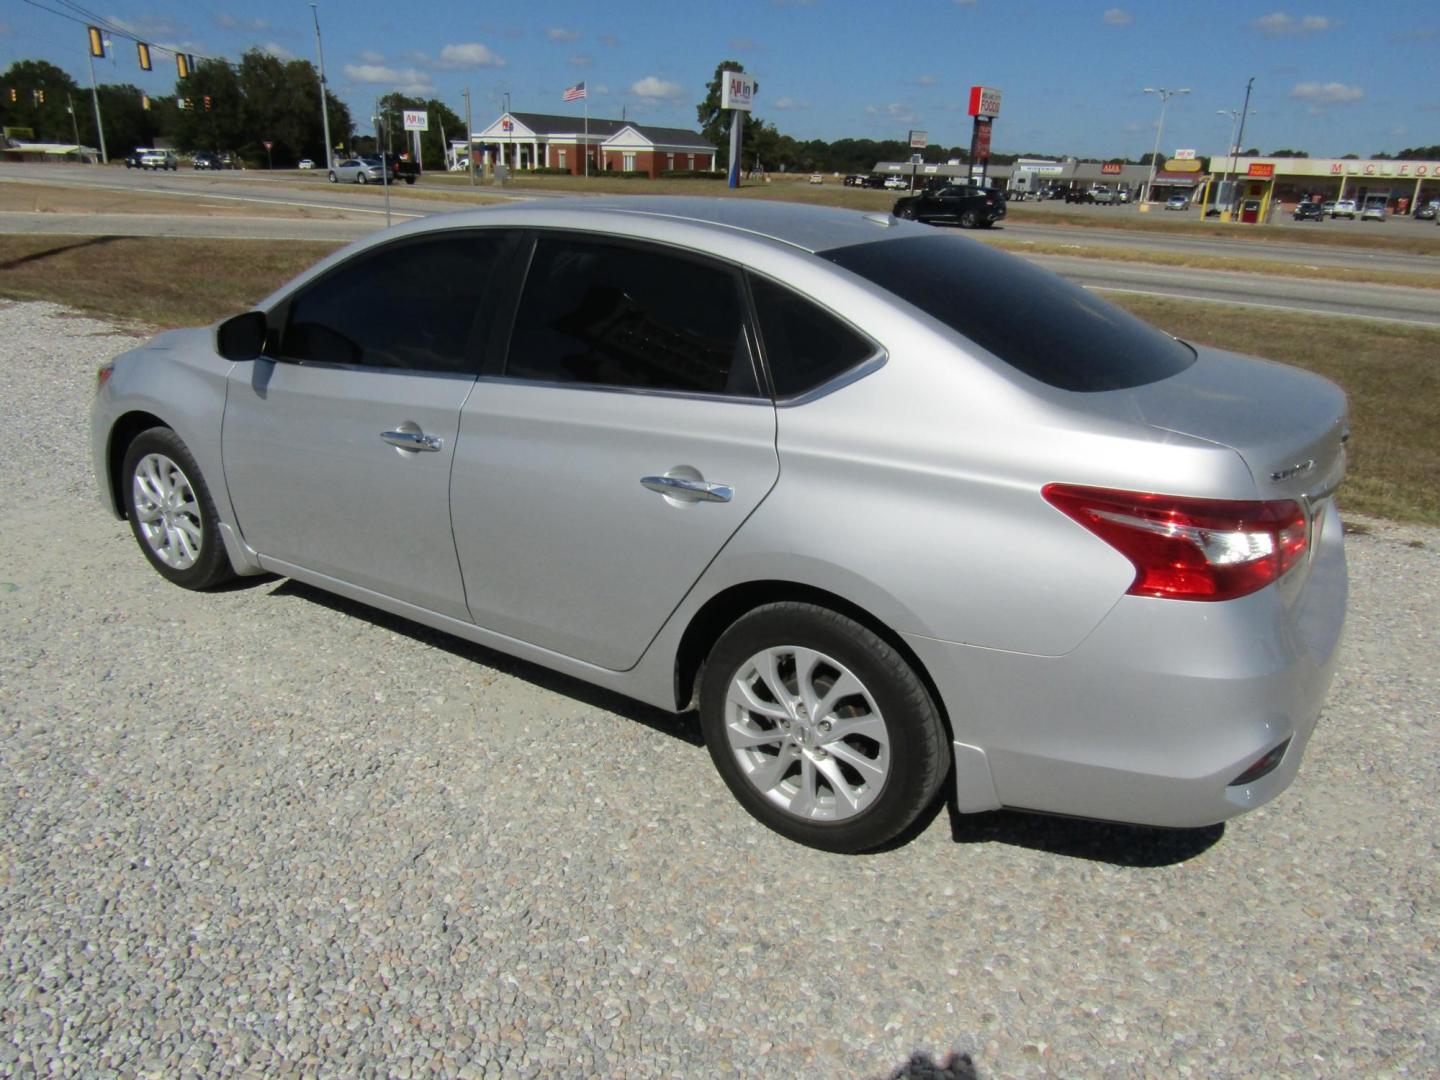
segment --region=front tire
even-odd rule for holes
[[[814,605],[787,602],[762,606],[739,619],[720,637],[707,661],[701,682],[700,717],[706,744],[717,770],[746,811],[773,830],[807,846],[845,854],[872,850],[897,838],[934,801],[948,768],[943,723],[926,688],[904,657],[876,634],[850,618]]]
[[[182,440],[169,428],[155,427],[140,433],[126,449],[122,469],[125,508],[136,540],[153,567],[170,582],[188,589],[203,590],[225,583],[235,577],[219,533],[219,518],[211,495],[194,458]]]
[[[333,170],[328,172],[327,178],[329,182],[333,184],[338,182],[338,178],[335,172]]]
[[[356,182],[362,185],[368,184],[369,180],[368,175],[362,171],[362,172],[357,173]]]

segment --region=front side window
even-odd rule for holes
[[[310,285],[291,301],[280,343],[281,358],[303,362],[407,369],[416,371],[473,373],[479,369],[471,338],[481,320],[482,306],[491,274],[509,245],[505,233],[469,231],[392,244],[361,255]]]
[[[737,276],[726,268],[655,248],[572,237],[542,236],[537,243],[514,324],[505,372],[508,377],[561,383],[753,397],[759,392],[744,332]]]

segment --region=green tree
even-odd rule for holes
[[[411,148],[410,136],[403,128],[403,112],[407,110],[424,110],[428,115],[428,130],[420,135],[423,165],[427,170],[444,170],[448,139],[465,138],[465,125],[456,113],[438,99],[422,99],[397,93],[386,94],[378,103],[389,129],[389,140],[395,153],[408,153]]]
[[[725,60],[718,65],[713,78],[707,85],[706,97],[697,105],[697,119],[706,140],[715,146],[721,161],[728,161],[729,134],[732,122],[731,112],[720,107],[723,79],[726,72],[744,72],[743,64],[733,60]],[[767,168],[772,167],[772,158],[765,155],[775,151],[778,132],[773,138],[765,132],[767,125],[756,113],[750,112],[746,118],[742,137],[741,156],[742,165],[747,166],[760,158]],[[754,86],[757,97],[760,84],[756,81]],[[774,125],[768,125],[770,132],[775,132]]]
[[[0,79],[0,122],[6,127],[29,128],[38,142],[73,143],[75,136],[68,108],[69,99],[80,99],[79,88],[69,75],[54,65],[42,60],[22,60],[12,64]],[[87,140],[85,126],[81,124],[81,140],[95,146],[92,135]],[[88,128],[93,133],[93,119]]]

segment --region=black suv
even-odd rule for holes
[[[1003,195],[998,189],[958,185],[949,185],[901,198],[894,205],[892,212],[896,217],[928,223],[956,224],[965,228],[988,228],[1006,216],[1006,203]]]
[[[1322,221],[1323,217],[1322,207],[1320,203],[1311,201],[1305,201],[1297,204],[1293,214],[1293,219],[1297,221],[1308,220]]]

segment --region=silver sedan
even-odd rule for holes
[[[715,768],[748,812],[783,835],[824,849],[859,852],[892,842],[947,793],[960,813],[1012,807],[1168,826],[1209,825],[1269,801],[1294,779],[1333,673],[1346,605],[1346,565],[1334,494],[1345,470],[1346,400],[1332,384],[1304,372],[1173,339],[1061,279],[988,247],[887,216],[757,202],[598,199],[452,213],[384,232],[333,255],[249,311],[212,327],[165,333],[102,368],[93,414],[93,459],[105,504],[129,521],[145,558],[175,585],[204,590],[245,574],[280,573],[678,713],[695,707]]]
[[[337,162],[329,172],[327,178],[331,183],[348,182],[362,184],[383,182],[387,179],[384,174],[385,167],[380,158],[352,158]],[[393,170],[388,179],[394,181]]]

